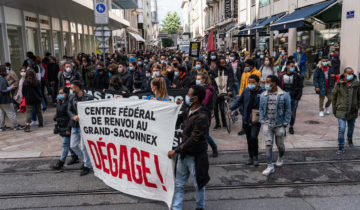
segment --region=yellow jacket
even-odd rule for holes
[[[251,71],[245,73],[245,72],[242,74],[240,88],[239,92],[239,96],[241,96],[242,93],[245,88],[247,88],[248,84],[248,80],[251,74],[252,76],[253,74],[258,76],[260,80],[261,76],[261,72],[259,71],[254,67]]]

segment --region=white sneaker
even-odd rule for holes
[[[319,115],[320,117],[324,117],[324,112],[322,111],[320,111]]]
[[[270,166],[269,164],[266,169],[261,173],[265,176],[271,175],[270,174],[275,172],[275,169],[273,165]]]
[[[328,115],[330,114],[330,109],[329,108],[325,108],[325,114]]]
[[[275,165],[278,167],[281,167],[283,164],[283,159],[279,157],[278,158]]]
[[[30,126],[35,126],[39,125],[39,122],[37,121],[31,121]]]

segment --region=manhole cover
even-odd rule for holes
[[[310,121],[305,121],[305,124],[320,124],[320,122],[312,120],[308,120]]]

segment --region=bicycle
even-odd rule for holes
[[[238,120],[236,115],[234,111],[229,115],[227,115],[228,110],[230,110],[230,104],[229,106],[231,99],[229,96],[225,96],[224,99],[225,99],[224,102],[224,107],[226,115],[227,121],[227,130],[230,135],[231,131],[231,123],[233,123],[233,124]]]

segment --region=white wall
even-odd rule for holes
[[[360,72],[360,14],[360,1],[356,0],[343,0],[342,11],[341,32],[340,57],[341,63],[341,67],[340,71],[342,74],[344,67],[352,67],[355,71]],[[346,19],[346,12],[351,10],[355,10],[355,17],[351,19]]]
[[[9,8],[11,7],[6,7],[4,6],[5,19],[7,24],[20,25],[22,25],[22,20],[21,11],[19,9]]]

